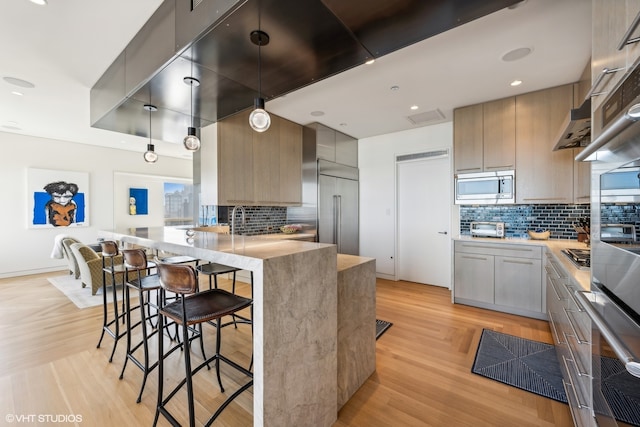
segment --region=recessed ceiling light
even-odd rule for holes
[[[412,110],[417,110],[419,107],[416,105],[414,105],[409,108]]]
[[[523,58],[527,56],[531,53],[533,49],[528,47],[521,47],[523,48],[518,48],[510,51],[504,54],[501,58],[502,60],[506,62],[510,62],[518,60]]]
[[[18,96],[23,96],[24,94],[22,92],[16,91],[12,91],[11,94]]]
[[[390,89],[391,91],[395,91],[399,90],[399,86],[395,85],[393,86],[391,86]]]
[[[49,0],[29,0],[33,3],[37,5],[43,6],[47,5],[48,1]]]
[[[375,62],[375,58],[370,58],[372,59],[368,59],[365,63],[366,65],[370,65],[374,63]]]
[[[34,84],[28,81],[22,79],[11,77],[6,76],[2,79],[6,82],[13,85],[25,88],[34,88],[35,86]]]
[[[521,80],[517,80],[517,79],[513,81],[509,84],[512,86],[518,86],[523,83],[522,82]]]
[[[323,111],[315,110],[317,111],[313,111],[309,114],[315,117],[319,117],[324,115],[325,113]]]

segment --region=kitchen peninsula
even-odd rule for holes
[[[157,227],[100,231],[99,237],[223,264],[253,272],[254,327],[253,332],[254,370],[253,407],[254,426],[330,426],[336,421],[338,410],[375,369],[375,260],[367,258],[338,255],[335,245],[291,240],[266,239],[259,236],[228,235],[173,227]]]

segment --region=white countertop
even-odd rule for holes
[[[533,245],[546,247],[557,259],[567,272],[574,280],[578,284],[585,290],[589,291],[591,279],[590,276],[590,270],[582,270],[577,268],[561,251],[562,249],[573,248],[589,248],[585,243],[570,239],[560,239],[538,240],[523,238],[500,238],[472,237],[468,235],[460,235],[453,240],[480,242],[499,244],[512,244]]]

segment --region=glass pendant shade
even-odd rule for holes
[[[249,120],[250,125],[253,130],[259,132],[263,132],[269,129],[271,123],[270,116],[264,108],[264,98],[256,98],[255,102],[255,106],[254,110],[250,113]]]
[[[157,161],[158,157],[157,153],[154,150],[154,145],[152,144],[147,144],[147,151],[143,154],[144,160],[148,163],[154,163]]]
[[[196,129],[193,127],[188,127],[188,135],[184,138],[183,143],[186,149],[190,151],[197,151],[200,147],[201,143],[199,139],[196,134]]]

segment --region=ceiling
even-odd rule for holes
[[[378,58],[373,65],[360,65],[268,101],[266,110],[303,125],[317,121],[357,138],[363,138],[451,120],[453,108],[577,81],[589,59],[591,50],[591,2],[586,0],[528,0],[515,9],[504,9],[391,53],[371,52]],[[49,0],[48,7],[37,6],[27,0],[13,0],[0,5],[0,47],[3,53],[0,76],[20,78],[32,82],[35,88],[20,88],[0,79],[0,131],[144,152],[148,138],[90,127],[89,90],[163,1],[159,0],[111,0],[107,2],[92,0]],[[190,158],[180,143],[154,141],[159,155]],[[521,47],[531,48],[531,53],[519,61],[502,61],[505,53]],[[356,26],[360,23],[357,16],[341,15],[342,19]],[[523,80],[522,84],[514,88],[508,84],[515,79]],[[339,7],[340,2],[324,0],[333,7]]]

